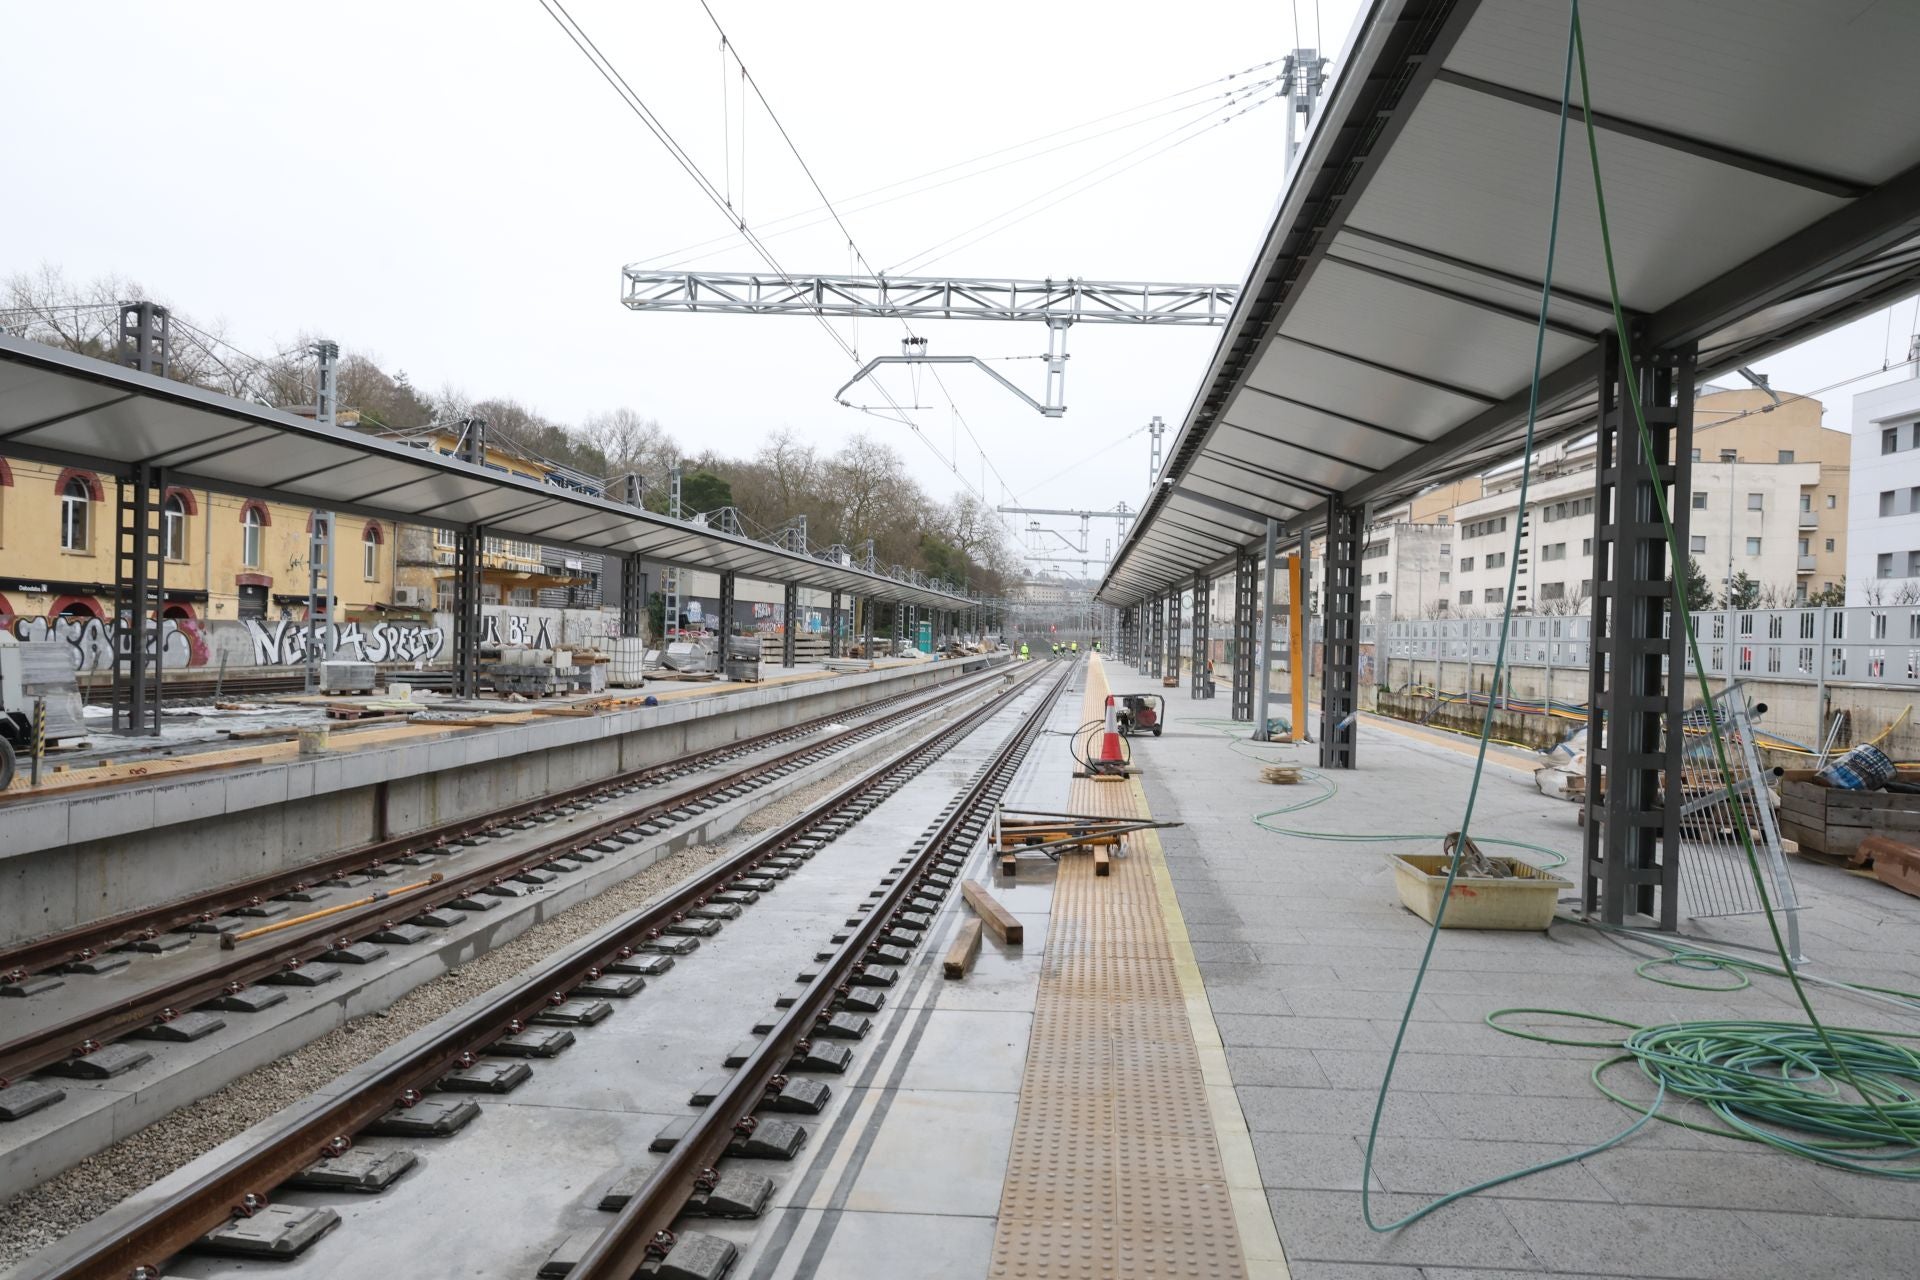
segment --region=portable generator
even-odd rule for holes
[[[1123,696],[1116,715],[1119,730],[1123,736],[1135,736],[1149,733],[1159,737],[1163,728],[1165,716],[1163,696],[1150,694],[1128,694]]]

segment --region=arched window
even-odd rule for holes
[[[363,575],[366,582],[379,582],[380,551],[383,543],[382,530],[377,522],[368,522],[363,535]]]
[[[243,531],[243,564],[249,568],[259,568],[262,562],[263,546],[263,530],[268,521],[264,508],[259,503],[249,503],[243,508],[241,520]]]
[[[82,552],[88,551],[91,494],[85,481],[77,477],[67,481],[61,493],[61,546],[64,551]]]
[[[187,506],[182,496],[176,493],[166,497],[163,509],[163,554],[166,559],[174,561],[186,560],[187,532]]]

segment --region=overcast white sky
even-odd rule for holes
[[[859,430],[895,440],[928,488],[947,495],[960,483],[909,429],[834,405],[830,393],[852,373],[847,357],[808,319],[632,314],[618,304],[620,266],[725,233],[723,220],[533,0],[447,4],[347,1],[319,7],[252,3],[12,6],[0,58],[10,106],[0,121],[8,198],[0,202],[0,272],[56,263],[76,279],[121,272],[198,317],[223,319],[239,346],[264,352],[306,330],[372,353],[426,387],[516,397],[564,421],[623,404],[657,418],[688,447],[749,453],[768,431],[787,424],[831,449]],[[1202,0],[1201,4],[792,2],[709,0],[827,193],[843,204],[859,193],[1280,57],[1294,44],[1295,10],[1283,0]],[[1239,282],[1281,187],[1284,115],[1276,102],[923,269],[925,274]],[[1018,497],[1030,505],[1107,507],[1140,500],[1147,478],[1146,436],[1098,453],[1157,414],[1178,426],[1218,331],[1080,326],[1071,333],[1066,418],[1045,421],[974,371],[945,375],[961,411]],[[758,105],[749,107],[742,172],[738,78],[723,128],[721,52],[698,0],[570,0],[568,8],[712,179],[732,186],[755,225],[816,202]],[[872,263],[885,268],[1206,113],[1168,117],[918,197],[846,216]],[[1809,390],[1904,356],[1912,303],[1848,327],[1766,364],[1780,390]],[[1033,355],[1046,347],[1041,326],[951,322],[922,326],[936,354]],[[1001,486],[944,407],[914,414],[930,443],[998,501]],[[769,241],[790,271],[847,272],[845,239],[828,226]],[[1344,45],[1359,0],[1302,1],[1301,37],[1312,44],[1317,9],[1330,53]],[[696,267],[760,270],[752,251],[740,243],[707,251]],[[862,356],[898,353],[898,323],[861,325]],[[1038,395],[1043,366],[1028,359],[995,366]],[[1850,395],[1884,377],[1827,396],[1829,426],[1847,426]],[[905,373],[889,382],[906,403]]]

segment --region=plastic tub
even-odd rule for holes
[[[1572,882],[1513,859],[1513,878],[1458,877],[1453,884],[1442,928],[1460,928],[1545,931],[1551,922],[1561,893],[1573,888]],[[1400,900],[1407,908],[1431,924],[1438,913],[1442,897],[1447,894],[1446,875],[1451,859],[1444,855],[1389,855]]]

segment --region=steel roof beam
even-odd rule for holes
[[[1590,116],[1595,127],[1603,130],[1824,194],[1845,199],[1856,199],[1871,190],[1871,186],[1650,125],[1594,111]],[[1560,100],[1442,68],[1435,77],[1439,82],[1557,116],[1561,110]],[[1570,103],[1567,108],[1569,120],[1584,125],[1587,115],[1581,107]]]

